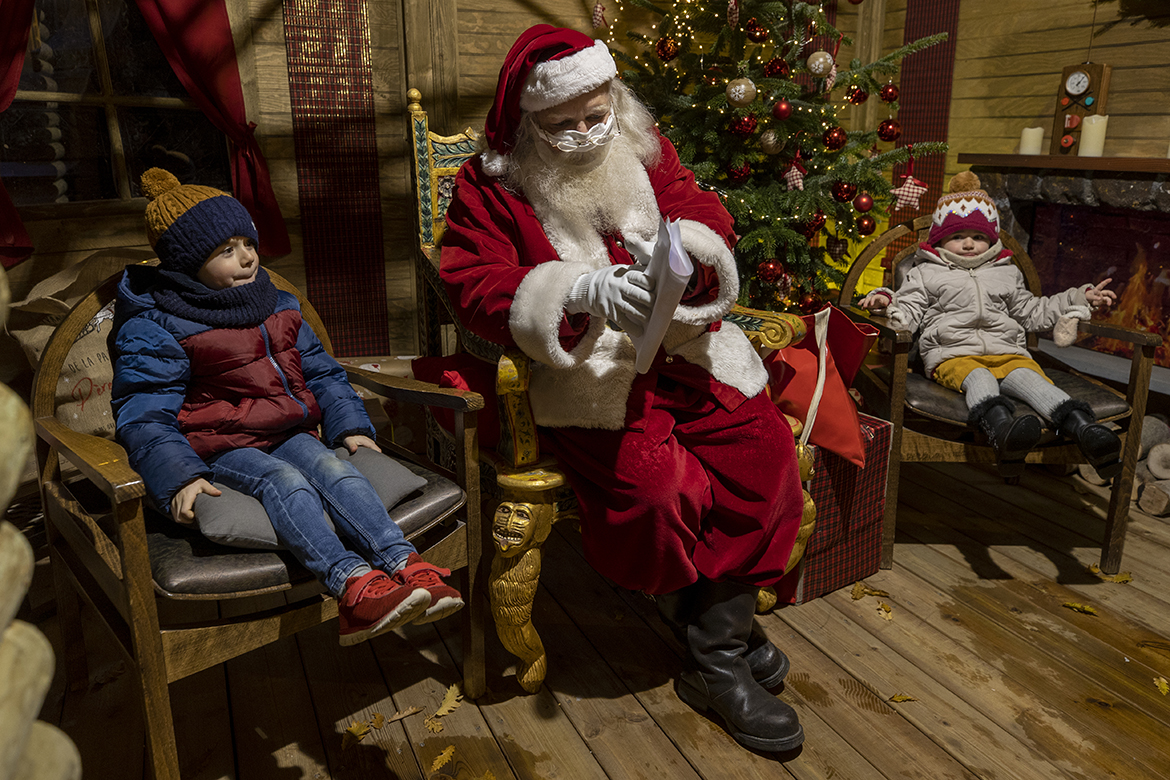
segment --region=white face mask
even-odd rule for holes
[[[554,148],[562,152],[579,152],[589,150],[606,145],[621,133],[616,121],[615,112],[611,111],[606,120],[595,125],[584,132],[573,130],[566,130],[553,134],[549,134],[537,125],[537,134]]]

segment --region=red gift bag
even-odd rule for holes
[[[805,316],[806,336],[798,343],[772,353],[764,361],[770,376],[770,394],[780,411],[798,419],[811,430],[805,441],[824,448],[863,468],[865,464],[865,452],[856,405],[847,390],[879,333],[873,326],[855,323],[837,307],[830,305],[817,314]],[[822,362],[825,368],[819,404],[813,407]],[[813,412],[814,424],[810,423],[810,407],[819,408],[820,414]],[[818,344],[817,325],[818,317],[822,339]]]

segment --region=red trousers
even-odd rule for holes
[[[703,370],[679,360],[669,364],[660,360],[647,374],[637,376],[627,406],[626,427],[619,432],[575,427],[542,430],[543,445],[558,458],[580,503],[584,553],[594,569],[623,587],[654,594],[671,592],[695,582],[700,575],[715,581],[727,580],[767,587],[783,576],[799,528],[803,502],[792,431],[763,392],[748,400],[739,392],[714,380]]]

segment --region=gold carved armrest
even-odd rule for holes
[[[764,349],[778,350],[798,342],[804,337],[806,330],[803,319],[798,315],[753,309],[737,305],[724,317],[724,321],[741,328],[758,351]]]

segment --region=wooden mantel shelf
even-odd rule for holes
[[[1088,172],[1092,171],[1109,172],[1170,173],[1170,158],[1089,157],[1081,157],[1073,155],[1036,155],[959,153],[957,163],[979,166],[1010,168],[1045,169],[1055,169]]]

